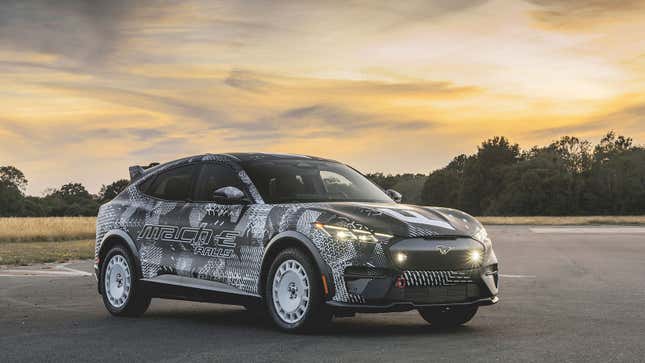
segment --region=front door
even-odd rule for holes
[[[257,220],[253,215],[258,206],[249,203],[237,204],[229,204],[215,203],[213,196],[216,190],[223,187],[235,187],[243,191],[248,197],[248,191],[231,165],[207,162],[203,166],[196,186],[195,201],[195,207],[191,215],[190,221],[192,228],[201,228],[204,238],[194,245],[193,254],[200,267],[195,273],[197,278],[218,281],[248,292],[255,292],[257,288],[257,278],[264,246],[250,235],[250,228],[254,227],[253,222]],[[255,226],[263,229],[265,226]]]

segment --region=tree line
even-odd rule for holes
[[[391,175],[373,173],[366,176],[385,189],[394,189],[402,193],[404,203],[450,207],[463,210],[474,215],[616,215],[645,214],[645,148],[633,145],[633,139],[609,131],[596,145],[572,136],[565,136],[545,146],[523,150],[503,136],[491,138],[481,143],[473,155],[458,155],[445,167],[426,174],[410,173]],[[69,183],[47,191],[43,197],[25,196],[27,180],[22,172],[13,166],[0,167],[0,216],[95,216],[100,205],[112,199],[129,184],[129,180],[119,180],[103,186],[97,195],[91,195],[81,183]]]
[[[0,217],[34,217],[57,216],[96,216],[100,205],[114,198],[129,185],[129,181],[124,179],[103,186],[97,195],[90,194],[81,183],[70,182],[58,188],[47,190],[42,197],[24,195],[28,182],[23,173],[18,169],[12,166],[2,166],[0,170]]]
[[[380,174],[369,175],[373,180],[381,185],[405,192],[413,185],[418,186],[425,176],[422,188],[411,193],[405,202],[427,205],[445,206],[463,210],[474,215],[544,215],[548,216],[583,215],[624,215],[645,214],[645,148],[634,146],[632,139],[609,131],[596,145],[572,136],[565,136],[544,147],[535,146],[525,151],[505,137],[497,137],[484,141],[473,155],[458,155],[445,167],[431,172],[428,176],[407,174],[384,176]]]

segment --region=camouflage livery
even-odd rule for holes
[[[371,280],[348,282],[345,275],[348,268],[355,267],[370,270],[397,270],[391,256],[393,244],[403,239],[426,239],[463,238],[484,252],[487,265],[496,264],[496,260],[481,224],[465,213],[448,209],[400,205],[393,203],[365,203],[349,202],[293,204],[266,204],[239,162],[240,158],[293,157],[259,154],[207,154],[183,159],[149,169],[114,200],[102,206],[97,220],[96,255],[98,261],[103,243],[108,237],[123,233],[133,241],[137,251],[143,278],[150,279],[166,274],[219,282],[253,295],[262,296],[261,269],[268,243],[281,233],[292,231],[311,241],[330,270],[334,293],[330,300],[341,303],[365,304],[367,300],[362,291],[367,290]],[[245,188],[244,192],[253,198],[250,204],[226,205],[212,203],[176,202],[158,199],[142,193],[139,186],[149,178],[171,168],[194,162],[225,165],[235,171]],[[470,269],[457,265],[435,271],[430,264],[413,270],[397,271],[410,281],[410,286],[439,286],[472,282]],[[320,229],[315,228],[315,222],[391,235],[391,240],[372,243],[338,241]],[[497,295],[496,281],[494,288],[488,295]]]

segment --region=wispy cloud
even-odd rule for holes
[[[252,92],[260,92],[264,88],[270,85],[265,81],[255,76],[253,73],[240,70],[234,70],[229,73],[231,74],[224,80],[224,83],[234,88],[238,88],[244,90]]]
[[[322,104],[315,104],[302,107],[296,107],[282,111],[274,115],[249,122],[240,122],[226,129],[233,134],[227,137],[228,141],[237,138],[246,142],[268,142],[278,140],[286,140],[305,139],[314,140],[334,138],[338,140],[349,138],[355,138],[359,133],[388,130],[394,134],[411,131],[429,130],[436,126],[435,122],[404,119],[382,115],[354,111],[338,105]],[[214,130],[223,130],[218,125]]]
[[[645,1],[641,0],[623,0],[619,1],[611,0],[596,0],[592,1],[584,0],[526,0],[530,3],[539,6],[533,13],[535,19],[546,26],[558,29],[572,30],[581,29],[592,27],[607,21],[620,22],[622,17],[636,11],[642,11],[645,7]]]
[[[619,110],[605,114],[591,117],[581,122],[563,126],[546,128],[541,129],[531,132],[532,135],[538,137],[556,137],[564,135],[577,135],[584,133],[592,132],[598,134],[612,129],[631,134],[642,132],[645,124],[645,102],[639,104],[631,105]]]
[[[107,102],[137,109],[171,115],[182,118],[202,120],[210,120],[223,116],[214,108],[200,105],[176,98],[144,92],[106,86],[95,84],[67,82],[40,82],[39,85],[61,92],[66,92],[78,96],[88,97]]]
[[[4,44],[19,49],[61,55],[69,61],[98,66],[121,45],[122,26],[141,8],[142,3],[125,0],[68,0],[54,1],[32,0],[7,0],[0,3],[0,31]]]

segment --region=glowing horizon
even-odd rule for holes
[[[318,155],[346,162],[365,172],[428,172],[443,166],[459,153],[473,153],[480,142],[496,135],[506,136],[523,147],[545,144],[565,134],[596,141],[610,129],[634,138],[636,144],[645,143],[645,1],[609,1],[555,0],[497,1],[471,0],[416,2],[394,5],[383,2],[268,2],[264,3],[191,1],[162,2],[148,8],[125,0],[74,2],[32,1],[0,4],[0,100],[0,165],[14,165],[27,174],[30,195],[71,181],[81,182],[92,192],[117,179],[127,177],[127,166],[209,152],[264,151]]]

